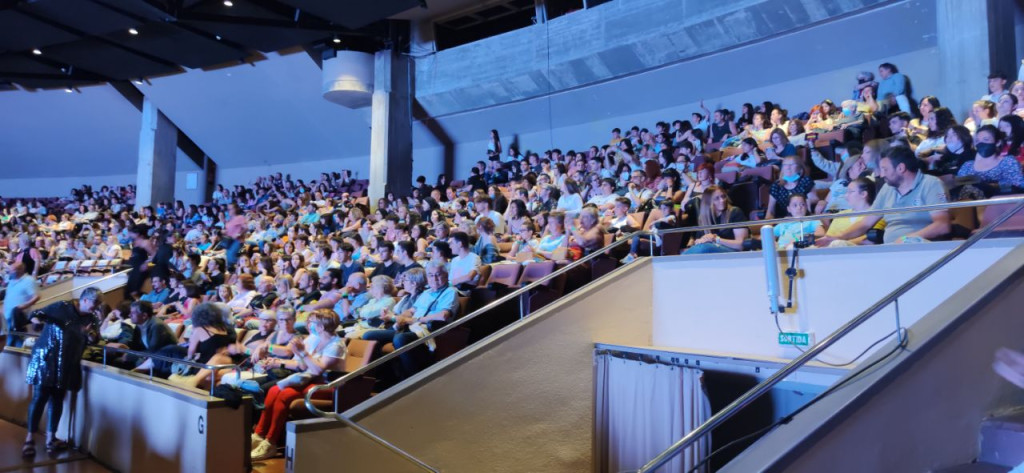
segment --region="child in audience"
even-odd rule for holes
[[[798,243],[809,242],[806,240],[825,236],[825,230],[820,220],[781,223],[773,227],[778,249],[789,249]],[[794,193],[789,198],[787,209],[791,217],[805,217],[808,212],[808,203],[805,194]]]

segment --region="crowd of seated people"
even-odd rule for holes
[[[514,144],[503,148],[498,132],[492,129],[487,149],[463,182],[440,176],[433,186],[421,175],[406,195],[390,193],[369,207],[364,184],[347,171],[326,173],[308,182],[277,173],[231,189],[219,185],[207,205],[161,204],[135,211],[133,188],[77,189],[70,198],[48,203],[16,201],[0,209],[0,236],[11,278],[42,275],[59,260],[123,259],[129,271],[125,305],[108,310],[101,332],[110,346],[214,365],[239,364],[241,373],[190,369],[144,356],[120,356],[116,362],[126,368],[157,373],[189,386],[206,387],[211,382],[260,392],[266,407],[253,435],[256,460],[277,454],[290,404],[331,372],[343,370],[347,345],[356,340],[374,343],[374,354],[402,347],[464,314],[460,300],[469,297],[498,265],[566,265],[640,229],[661,229],[829,213],[828,221],[785,222],[774,229],[781,248],[813,239],[815,244],[835,246],[925,241],[956,236],[948,212],[894,213],[871,217],[843,217],[850,211],[898,208],[1019,192],[1024,185],[1020,163],[1024,158],[1024,84],[993,74],[988,95],[977,102],[963,125],[933,95],[911,103],[906,94],[906,79],[893,64],[882,64],[877,73],[860,73],[851,98],[837,102],[826,99],[804,112],[793,112],[771,102],[743,105],[738,113],[704,108],[685,119],[656,123],[652,130],[633,125],[626,133],[614,128],[609,142],[579,151],[520,152]],[[734,252],[750,248],[755,231],[741,227],[701,232],[683,241],[677,250],[690,254]],[[628,262],[647,251],[668,246],[659,232],[634,236],[613,259]],[[411,376],[431,362],[430,346],[403,353],[393,372],[395,381]]]

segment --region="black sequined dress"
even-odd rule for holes
[[[46,324],[33,347],[27,370],[26,382],[31,385],[74,391],[81,389],[82,380],[81,360],[88,343],[87,329],[95,324],[94,317],[90,315],[82,315],[74,304],[68,301],[60,301],[52,304],[31,314]]]

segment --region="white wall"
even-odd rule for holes
[[[369,179],[369,156],[358,158],[350,158],[316,161],[310,161],[288,164],[267,164],[256,166],[218,169],[218,175],[217,182],[226,185],[246,184],[257,178],[279,172],[286,174],[291,174],[293,179],[302,179],[308,182],[311,179],[318,179],[321,172],[337,172],[343,170],[352,170],[358,179]]]
[[[113,186],[121,186],[135,183],[136,174],[123,174],[119,175],[95,176],[66,177],[0,179],[0,197],[49,197],[70,195],[70,190],[85,185],[91,185],[95,190],[104,185]]]
[[[970,464],[979,456],[979,426],[985,418],[1015,410],[1019,412],[1022,390],[1003,379],[991,368],[997,347],[1020,348],[1020,335],[1024,330],[1024,320],[1019,316],[1024,294],[1020,272],[1023,253],[1019,248],[969,284],[944,288],[943,293],[956,294],[915,326],[907,347],[846,383],[843,388],[817,402],[787,424],[767,434],[719,472],[742,473],[756,471],[821,472],[829,473],[954,471],[953,466]]]
[[[724,255],[703,256],[689,255],[654,259],[654,345],[677,348],[689,351],[758,358],[792,358],[800,354],[793,349],[777,345],[777,328],[769,312],[763,261],[759,251]],[[783,330],[813,331],[820,340],[882,298],[939,258],[960,242],[943,242],[911,246],[881,246],[872,248],[828,249],[802,250],[797,263],[803,274],[795,283],[794,307],[779,318]],[[995,239],[981,242],[940,270],[899,300],[902,326],[908,327],[1020,243],[1019,239]],[[895,310],[891,305],[825,352],[819,359],[834,363],[846,363],[895,327]],[[789,264],[780,260],[780,279],[784,296],[786,291],[785,269]]]

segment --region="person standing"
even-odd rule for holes
[[[39,300],[39,292],[35,278],[26,272],[26,266],[18,260],[8,268],[10,278],[4,298],[4,318],[0,323],[0,336],[6,335],[6,344],[12,346],[22,346],[22,340],[9,333],[13,331],[21,331],[28,320],[24,312]],[[0,337],[0,351],[2,351],[4,340]]]
[[[101,291],[93,286],[82,291],[77,304],[71,301],[55,302],[32,314],[32,323],[45,325],[33,348],[26,373],[26,383],[33,386],[33,395],[29,406],[27,424],[27,434],[22,452],[26,457],[35,455],[35,438],[44,405],[49,404],[49,413],[46,438],[46,450],[51,453],[67,449],[67,442],[57,438],[56,433],[62,413],[64,398],[68,391],[78,391],[82,384],[81,358],[88,343],[97,339],[98,319],[95,314],[100,304]]]
[[[151,246],[147,236],[149,228],[143,225],[136,225],[130,232],[130,236],[132,240],[132,249],[128,264],[130,268],[127,281],[124,287],[124,295],[125,299],[136,300],[141,294],[141,290],[148,272],[148,265],[150,260]]]
[[[229,219],[225,225],[225,233],[227,237],[225,242],[226,254],[225,256],[229,271],[233,271],[240,251],[245,238],[246,228],[247,223],[237,204],[233,203],[228,206],[229,212]]]

